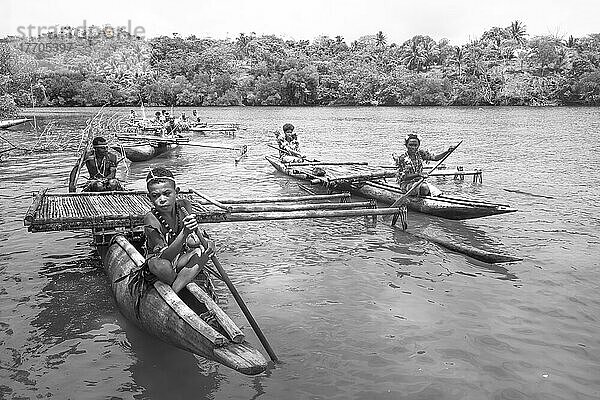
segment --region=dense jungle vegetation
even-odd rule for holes
[[[522,22],[516,21],[506,28],[494,27],[482,33],[480,38],[464,45],[454,45],[445,39],[437,41],[426,35],[415,36],[400,44],[390,42],[383,32],[362,37],[348,44],[342,36],[331,37],[323,36],[311,40],[285,40],[273,35],[240,34],[236,39],[181,37],[177,34],[149,39],[136,38],[123,31],[93,38],[64,26],[60,31],[34,38],[6,37],[0,44],[0,111],[6,115],[14,114],[19,107],[44,106],[130,106],[149,105],[176,106],[245,105],[249,106],[290,105],[308,106],[345,105],[596,105],[600,105],[600,34],[591,34],[585,37],[530,36]]]

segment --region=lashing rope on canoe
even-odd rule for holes
[[[136,316],[139,317],[139,307],[142,299],[149,288],[153,286],[158,279],[149,269],[147,260],[145,260],[143,264],[138,268],[118,278],[114,282],[114,284],[118,283],[127,278],[129,279],[127,284],[130,295],[135,299],[134,306]],[[116,236],[111,239],[110,246],[112,246],[115,242]]]

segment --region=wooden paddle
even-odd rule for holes
[[[238,305],[246,317],[269,356],[273,362],[277,363],[278,359],[262,331],[235,287],[217,258],[216,254],[211,254],[211,260],[218,271],[222,280],[223,280],[232,294]],[[201,233],[198,229],[197,235],[202,245],[207,249],[208,245],[206,238],[209,236],[205,232]],[[185,216],[190,215],[184,207],[180,207]]]
[[[77,181],[79,177],[80,172],[84,164],[85,157],[88,152],[91,141],[89,137],[88,140],[80,156],[77,160],[75,165],[71,171],[69,177],[69,183],[68,188],[69,192],[76,192],[77,188]]]
[[[423,176],[403,195],[395,201],[390,207],[391,208],[400,207],[408,196],[423,183],[425,179],[445,161],[449,156],[463,141],[462,140],[440,160],[437,163],[430,171]],[[391,225],[395,225],[397,221],[399,213],[393,216]]]

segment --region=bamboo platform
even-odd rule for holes
[[[102,192],[98,193],[56,193],[43,190],[36,194],[33,201],[24,218],[24,223],[30,232],[64,231],[68,230],[91,229],[96,233],[100,232],[104,235],[114,233],[141,233],[144,217],[152,205],[145,191]],[[375,221],[377,215],[392,215],[398,212],[398,208],[376,208],[375,201],[361,202],[348,202],[350,193],[288,197],[229,199],[215,200],[192,189],[189,191],[180,193],[181,197],[188,199],[199,223],[209,223],[313,218],[371,216]]]

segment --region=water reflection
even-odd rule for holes
[[[186,399],[195,398],[200,399],[207,398],[219,388],[219,382],[226,378],[223,374],[219,373],[219,368],[216,364],[158,340],[140,330],[129,322],[125,320],[123,328],[126,332],[128,347],[136,361],[126,369],[132,373],[132,381],[144,398],[159,399]]]

